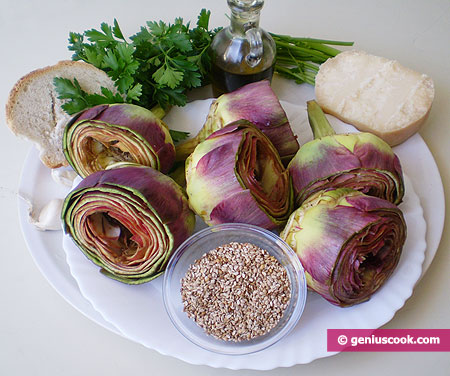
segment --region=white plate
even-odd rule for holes
[[[130,286],[107,278],[99,272],[99,268],[88,260],[73,243],[69,236],[65,236],[63,243],[71,273],[75,278],[83,295],[106,320],[111,323],[125,336],[145,346],[194,364],[205,364],[215,367],[224,367],[234,369],[245,368],[263,370],[306,363],[315,359],[332,355],[326,348],[327,328],[376,328],[388,322],[411,294],[415,284],[420,277],[426,248],[425,237],[426,227],[419,199],[407,177],[406,180],[406,195],[401,206],[408,228],[408,236],[400,262],[392,277],[367,303],[344,309],[333,306],[314,293],[309,293],[304,313],[299,323],[290,335],[272,347],[261,352],[245,356],[228,356],[210,353],[189,342],[172,325],[164,309],[161,293],[161,278],[144,285]],[[201,129],[203,119],[209,108],[211,100],[191,102],[185,109],[173,111],[166,121],[181,130]],[[302,142],[312,138],[307,121],[305,108],[288,103],[282,103],[287,113],[294,131]],[[353,128],[341,122],[334,122],[333,126],[339,132],[354,131]]]
[[[419,135],[416,135],[395,150],[401,159],[405,173],[411,178],[414,189],[418,194],[423,205],[425,218],[429,226],[426,236],[427,244],[422,274],[426,271],[436,252],[442,232],[445,208],[443,207],[444,197],[441,179],[432,155]],[[119,334],[121,332],[100,315],[81,294],[76,282],[71,275],[61,246],[62,232],[39,232],[27,222],[27,205],[19,199],[19,212],[23,232],[32,256],[43,274],[57,291],[78,310],[97,323]],[[268,369],[280,366],[287,366],[299,363],[305,363],[319,357],[333,355],[326,352],[326,345],[321,343],[321,352],[307,350],[300,359],[290,356],[288,352],[260,361],[247,356],[244,361],[216,360],[208,353],[201,352],[197,357],[188,356],[184,350],[178,355],[170,350],[166,352],[161,341],[168,337],[164,335],[157,341],[155,349],[161,352],[170,354],[191,363],[238,368]],[[42,204],[54,197],[64,197],[66,191],[51,181],[50,172],[39,162],[37,150],[32,150],[25,163],[20,186],[20,192]],[[282,85],[275,80],[277,94],[285,100],[303,103],[313,97],[312,90],[306,85],[297,86],[294,92],[288,85]],[[402,298],[400,303],[389,307],[389,315],[383,315],[385,318],[379,322],[378,326],[388,321],[401,306],[406,298]],[[200,112],[189,112],[200,128],[204,120],[198,118]],[[308,300],[308,307],[314,308],[320,301],[314,296]],[[138,287],[135,292],[146,289],[150,286],[156,291],[160,282],[154,281],[153,285]],[[292,110],[288,110],[289,104],[284,104],[291,120]],[[411,286],[401,294],[409,296]],[[304,110],[294,106],[298,115]],[[162,312],[162,305],[153,312]],[[308,309],[305,313],[304,320],[308,319]],[[169,116],[178,116],[174,110]],[[336,319],[336,328],[342,322]],[[141,337],[131,339],[141,342]],[[187,124],[184,119],[180,124]],[[93,266],[86,262],[86,267]],[[300,138],[302,144],[306,139]],[[304,326],[300,323],[298,330]],[[331,119],[336,128],[335,120]],[[348,317],[354,317],[349,312]],[[183,127],[173,126],[180,129]],[[379,315],[377,310],[377,320]]]

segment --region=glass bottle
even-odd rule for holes
[[[211,55],[212,59],[211,78],[214,96],[232,91],[246,84],[264,79],[271,79],[273,74],[276,52],[275,43],[270,34],[259,27],[260,12],[265,0],[227,0],[231,12],[230,23],[229,27],[222,29],[214,38],[211,45]]]

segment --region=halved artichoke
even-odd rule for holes
[[[139,106],[120,103],[122,104],[99,105],[84,111],[74,117],[66,126],[63,137],[63,148],[67,160],[72,167],[81,177],[85,177],[97,171],[106,169],[109,165],[119,162],[130,162],[145,166],[149,166],[166,173],[170,170],[175,160],[175,148],[167,126],[149,110]]]
[[[303,145],[289,164],[288,168],[292,177],[295,194],[295,200],[298,207],[309,196],[321,190],[325,189],[345,187],[355,189],[372,196],[383,198],[395,204],[400,204],[404,195],[404,183],[400,161],[389,145],[377,136],[369,133],[335,134],[335,133],[316,101],[308,101],[308,115],[315,139]]]
[[[244,119],[252,123],[270,139],[278,152],[283,162],[287,164],[295,154],[299,148],[299,144],[291,128],[285,112],[272,89],[268,80],[264,80],[248,84],[230,93],[223,94],[212,102],[205,124],[196,137],[177,145],[176,150],[178,160],[182,160],[186,159],[196,146],[214,132],[238,120]]]
[[[141,166],[126,166],[93,173],[83,180],[65,199],[62,211],[62,216],[65,232],[70,235],[74,242],[89,259],[102,268],[102,272],[112,278],[128,284],[139,284],[149,281],[162,273],[171,254],[193,231],[195,223],[195,215],[189,208],[187,199],[183,191],[172,179],[152,168]]]
[[[275,148],[268,138],[252,124],[244,120],[240,120],[229,125],[222,129],[215,132],[197,146],[186,162],[186,189],[191,207],[209,225],[234,222],[248,223],[269,229],[273,229],[285,224],[293,208],[293,193],[291,181],[288,172],[284,167]]]
[[[318,293],[332,304],[344,307],[360,303],[369,299],[372,294],[378,290],[391,275],[398,264],[406,237],[406,224],[401,211],[398,207],[386,200],[366,195],[360,192],[345,188],[318,192],[305,200],[300,208],[293,212],[280,236],[295,250],[305,270],[308,287]]]

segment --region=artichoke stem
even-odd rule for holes
[[[315,100],[311,100],[307,102],[307,109],[309,122],[315,139],[321,138],[327,136],[334,135],[336,134],[334,130],[331,126],[321,108]]]
[[[162,118],[166,115],[166,111],[159,105],[157,105],[152,108],[151,107],[151,112],[159,119],[164,119]]]
[[[186,160],[187,157],[192,153],[199,142],[197,137],[193,137],[195,138],[189,139],[178,145],[176,145],[176,161],[178,162]]]

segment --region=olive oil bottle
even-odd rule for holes
[[[231,10],[230,25],[219,32],[212,41],[211,50],[212,65],[211,70],[211,79],[214,96],[233,91],[246,84],[264,79],[272,80],[276,51],[275,42],[268,33],[259,27],[260,13],[265,0],[228,0],[228,4]]]

